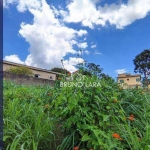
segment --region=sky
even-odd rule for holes
[[[62,67],[61,60],[63,60],[64,67],[71,72],[77,71],[76,65],[80,62],[86,61],[89,63],[94,63],[103,68],[103,72],[114,78],[118,76],[121,73],[134,73],[134,69],[133,58],[146,49],[150,49],[150,0],[76,0],[3,0],[3,60],[5,60],[49,70],[55,67]],[[78,58],[78,54],[80,54],[80,58]],[[82,49],[82,55],[80,52]]]

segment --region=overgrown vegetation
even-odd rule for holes
[[[52,116],[50,110],[49,112],[51,101],[52,101],[51,90],[53,89],[48,86],[31,86],[17,85],[13,83],[10,81],[4,81],[4,149],[7,150],[17,150],[21,149],[32,150],[42,150],[56,148],[56,145],[60,144],[61,138],[60,136],[58,140],[58,138],[56,133],[59,127],[54,116]],[[59,135],[61,135],[60,132],[59,130]]]
[[[141,89],[128,89],[124,90],[116,83],[111,80],[100,80],[96,78],[87,78],[83,81],[84,85],[78,88],[74,86],[66,87],[61,88],[59,93],[53,101],[52,104],[52,113],[62,122],[62,126],[65,131],[66,129],[66,137],[63,142],[60,146],[59,150],[72,150],[75,146],[77,150],[79,146],[80,150],[87,150],[91,149],[98,150],[102,149],[107,150],[111,150],[115,149],[120,150],[125,149],[132,150],[149,149],[150,145],[150,118],[149,120],[150,112],[150,108],[149,106],[150,102],[150,98],[143,93]],[[100,83],[101,86],[91,87],[85,87],[93,82]],[[74,79],[74,85],[78,82],[82,82]],[[56,91],[53,92],[56,93]]]
[[[60,86],[60,83],[68,82],[64,79],[58,80],[54,87],[44,86],[32,86],[16,85],[9,81],[4,81],[4,133],[5,149],[10,150],[20,149],[37,150],[91,150],[142,150],[140,149],[146,150],[150,149],[150,98],[148,94],[143,93],[142,89],[129,89],[123,90],[117,83],[110,79],[104,79],[106,78],[99,79],[95,76],[87,76],[81,80],[76,79],[68,81],[70,86]],[[98,86],[90,86],[92,82],[99,83]],[[82,87],[81,84],[77,83],[82,82]]]
[[[28,68],[24,66],[20,66],[18,67],[14,67],[7,70],[7,72],[14,73],[12,74],[22,75],[31,76],[33,74],[32,71]]]

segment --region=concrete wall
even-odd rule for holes
[[[10,80],[16,83],[17,84],[32,85],[47,85],[54,86],[55,82],[54,80],[43,79],[39,78],[32,77],[30,76],[18,75],[7,72],[3,72],[3,76],[4,80]]]

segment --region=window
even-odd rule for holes
[[[120,80],[120,83],[124,83],[124,80]]]
[[[34,77],[39,78],[41,76],[39,74],[35,74]]]
[[[50,77],[51,81],[53,78],[51,75]]]
[[[136,82],[140,82],[140,78],[136,78]]]
[[[126,80],[129,81],[129,79]]]

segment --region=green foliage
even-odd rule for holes
[[[111,77],[110,76],[103,73],[101,75],[101,79],[108,80],[112,80],[110,81],[115,82],[115,80]]]
[[[100,77],[101,74],[103,69],[99,67],[101,66],[99,65],[97,65],[93,63],[88,63],[87,62],[86,67],[89,73],[90,71],[92,74],[98,76],[96,77]]]
[[[22,66],[18,66],[20,67],[11,68],[8,70],[7,71],[11,73],[21,75],[25,75],[29,76],[33,74],[31,70],[29,68]]]
[[[148,77],[150,74],[150,50],[148,49],[144,50],[144,51],[137,55],[133,61],[134,65],[135,65],[134,72],[136,73],[138,72],[142,74],[143,76],[144,74],[144,77],[142,83],[143,81],[143,86],[146,87],[147,87],[149,83],[148,78]]]
[[[146,78],[143,78],[142,80],[143,88],[144,88],[148,90],[148,85],[150,85],[150,79]]]
[[[69,71],[65,69],[61,68],[60,68],[54,67],[56,68],[52,68],[51,71],[52,71],[64,74],[69,73]]]
[[[147,79],[150,74],[150,50],[148,49],[145,50],[136,56],[134,60],[133,60],[135,67],[134,69],[135,73],[139,73],[143,75],[144,75],[143,85],[145,86],[149,86],[147,85],[149,84]]]
[[[135,67],[134,71],[137,73],[138,72],[145,75],[143,76],[146,77],[146,75],[150,75],[150,50],[148,49],[147,49],[145,50],[136,56],[134,60],[133,60]]]
[[[61,68],[54,67],[56,68],[52,68],[51,71],[57,72],[62,74],[66,74],[70,72],[69,71],[65,69]]]
[[[149,107],[150,103],[150,99],[144,94],[143,96],[141,89],[129,89],[123,90],[119,87],[117,83],[104,79],[100,80],[95,77],[88,77],[88,76],[81,81],[75,80],[71,82],[81,82],[85,85],[81,87],[72,86],[68,87],[68,86],[60,88],[59,94],[55,98],[52,102],[51,108],[52,114],[56,116],[62,123],[62,127],[66,132],[66,137],[73,137],[68,140],[66,149],[70,150],[68,147],[74,146],[78,146],[82,149],[86,150],[91,148],[95,150],[99,150],[102,149],[106,150],[112,149],[112,150],[117,148],[118,150],[127,149],[134,149],[139,150],[144,148],[149,147],[150,140],[149,135],[150,137],[149,127],[150,129],[150,109]],[[87,87],[86,85],[92,82],[100,82],[100,86]],[[116,132],[119,136],[119,138],[112,137]],[[73,139],[74,144],[70,143]],[[73,132],[75,136],[71,136]],[[135,117],[130,117],[133,115]]]
[[[96,77],[100,78],[102,74],[102,70],[104,69],[100,68],[100,65],[97,65],[93,63],[88,63],[82,64],[84,63],[79,63],[77,66],[77,68],[80,70],[78,71],[84,75],[92,76],[93,75],[98,76]]]
[[[69,74],[71,73],[67,70],[62,68],[58,68],[57,67],[53,68],[50,70],[56,72],[61,73],[56,75],[57,79],[63,77],[61,76],[65,74]]]
[[[99,79],[95,76],[86,76],[80,80],[77,78],[67,81],[62,78],[59,82],[58,80],[53,88],[48,86],[31,86],[17,85],[9,81],[4,81],[4,149],[9,150],[21,149],[36,150],[72,150],[76,146],[80,148],[80,150],[87,150],[91,149],[96,150],[142,150],[140,149],[148,150],[150,146],[150,95],[146,94],[140,89],[121,89],[116,82],[115,82],[110,78],[105,78]],[[66,86],[60,87],[61,82],[75,83],[71,86]],[[88,86],[95,82],[94,86]]]
[[[4,149],[11,150],[17,150],[21,149],[32,150],[49,150],[57,147],[61,140],[61,135],[59,130],[58,129],[57,121],[51,114],[49,110],[50,104],[50,103],[55,95],[56,94],[52,95],[52,88],[48,86],[31,86],[17,85],[9,81],[4,81],[4,140]],[[58,136],[59,134],[59,140],[58,138],[57,134]]]

